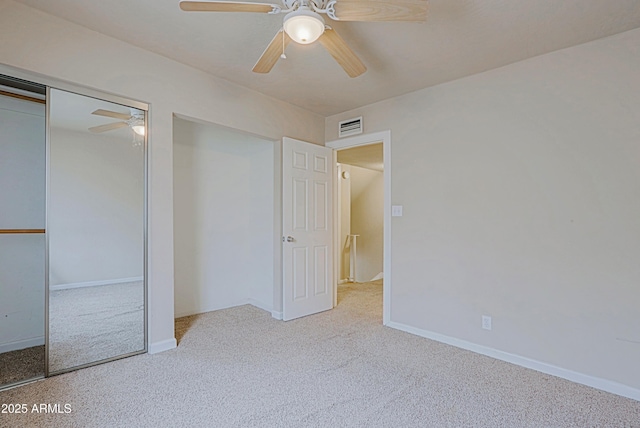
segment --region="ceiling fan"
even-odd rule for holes
[[[118,122],[92,127],[87,130],[93,133],[101,133],[129,126],[136,134],[143,136],[145,134],[144,113],[132,108],[130,114],[122,113],[101,109],[96,110],[91,113],[94,115],[108,117],[122,120]]]
[[[404,21],[421,22],[426,20],[428,0],[282,0],[282,5],[262,3],[227,1],[200,1],[180,0],[180,8],[184,11],[207,12],[249,12],[273,14],[284,13],[283,27],[275,36],[253,68],[254,73],[269,73],[279,58],[286,58],[284,51],[286,47],[292,40],[301,44],[309,44],[318,40],[350,77],[357,77],[366,71],[366,67],[335,30],[326,24],[320,14],[325,14],[334,21]]]

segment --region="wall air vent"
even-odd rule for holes
[[[363,132],[363,121],[362,116],[357,118],[347,120],[339,122],[339,138],[345,137],[353,135],[360,134]]]

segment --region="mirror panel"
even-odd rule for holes
[[[146,347],[145,306],[145,137],[135,131],[144,133],[146,119],[144,111],[113,103],[60,90],[49,89],[49,158],[47,220],[49,294],[48,299],[48,372],[52,374],[145,351]]]
[[[0,87],[0,387],[43,376],[45,371],[45,229],[45,103],[33,94],[17,91],[12,96],[12,88]]]

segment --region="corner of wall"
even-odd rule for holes
[[[166,351],[177,347],[177,340],[175,338],[169,339],[162,341],[148,344],[148,354],[154,354]]]

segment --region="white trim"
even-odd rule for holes
[[[201,314],[208,312],[211,312],[206,310],[204,310],[200,312],[180,312],[178,313],[174,312],[174,320],[177,319],[189,316]],[[214,309],[210,311],[219,310],[220,309],[218,309]]]
[[[283,313],[279,311],[272,310],[271,313],[272,317],[276,319],[277,320],[283,320]]]
[[[347,148],[369,145],[380,142],[386,143],[391,141],[390,130],[364,134],[356,136],[332,141],[325,143],[325,146],[334,149],[339,150]]]
[[[193,311],[174,313],[174,319],[182,318],[184,317],[202,314],[228,309],[250,304],[249,299],[244,299],[236,302],[220,306],[204,308],[196,308],[194,313]]]
[[[273,229],[274,233],[273,284],[272,314],[275,311],[281,314],[282,320],[283,296],[283,248],[282,238],[283,216],[282,211],[283,207],[282,200],[282,175],[283,171],[282,164],[283,143],[281,139],[274,142],[274,157],[273,161],[274,167],[274,205],[273,216],[274,224]]]
[[[255,307],[268,312],[272,312],[272,306],[259,301],[251,298],[247,299],[246,304],[249,304]]]
[[[81,288],[95,286],[108,285],[143,281],[145,277],[141,276],[139,277],[122,278],[107,280],[90,281],[84,282],[72,283],[56,285],[49,286],[50,291],[62,290],[67,289]]]
[[[168,339],[160,342],[150,343],[148,347],[148,354],[154,354],[166,351],[177,347],[177,342],[175,338],[171,338],[173,339]]]
[[[246,305],[251,305],[259,309],[263,310],[267,312],[273,313],[273,308],[269,305],[259,301],[251,298],[248,298],[241,301],[220,307],[199,309],[195,312],[177,313],[174,315],[175,319],[190,316],[196,315],[228,309]]]
[[[113,93],[95,89],[69,81],[48,76],[43,74],[4,64],[0,64],[0,73],[9,76],[52,88],[79,94],[90,97],[140,109],[140,110],[149,111],[149,103],[130,99]]]
[[[332,141],[325,143],[325,146],[337,150],[373,144],[383,142],[383,163],[384,185],[384,236],[383,289],[383,324],[387,326],[390,322],[391,312],[391,297],[392,277],[391,260],[392,256],[391,251],[391,178],[392,174],[391,167],[391,130],[363,134],[354,137],[350,137]],[[335,264],[338,251],[333,250],[336,254],[334,257]],[[337,285],[333,286],[337,289]]]
[[[342,176],[342,165],[337,162],[337,151],[333,149],[332,156],[333,165],[332,172],[334,176],[333,196],[334,200],[333,208],[333,216],[334,264],[334,277],[337,282],[333,289],[333,307],[335,308],[338,303],[337,299],[338,285],[347,280],[342,278],[342,274],[341,270],[343,261],[342,244],[342,194],[341,186]]]
[[[385,278],[384,277],[384,273],[382,272],[379,273],[369,280],[369,282],[370,282]]]
[[[528,358],[495,349],[452,337],[391,321],[386,324],[388,327],[393,328],[443,343],[484,355],[520,366],[565,379],[577,383],[622,396],[640,401],[640,390],[620,383],[592,376],[559,367],[553,365]]]
[[[0,344],[0,354],[13,351],[24,349],[37,346],[41,346],[45,344],[45,339],[43,335],[39,337],[33,338]]]

